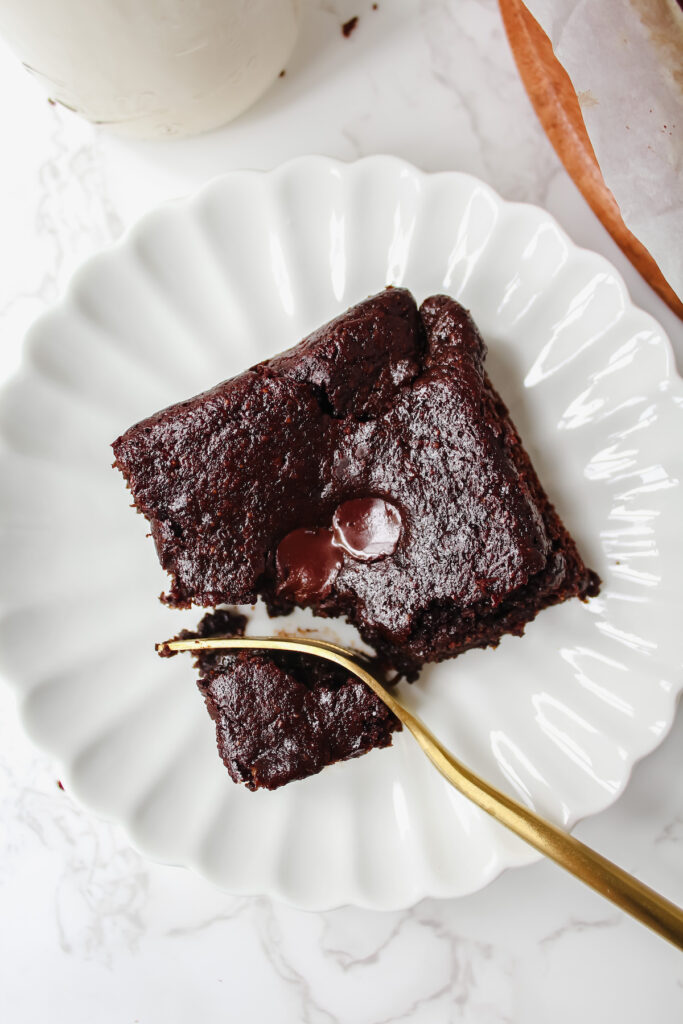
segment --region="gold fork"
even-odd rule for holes
[[[363,663],[362,656],[330,642],[296,637],[213,637],[188,640],[173,640],[157,646],[170,651],[224,650],[280,650],[314,655],[341,666],[368,685],[412,734],[424,752],[443,776],[461,793],[532,846],[624,911],[683,950],[683,910],[592,849],[482,779],[454,757],[424,725],[385,688]]]

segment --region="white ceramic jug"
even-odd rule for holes
[[[0,7],[0,30],[26,67],[44,83],[50,97],[90,119],[130,135],[142,137],[171,136],[203,132],[231,120],[253,103],[283,69],[294,45],[298,29],[300,0],[2,0]]]

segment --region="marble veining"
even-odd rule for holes
[[[185,871],[148,862],[130,849],[117,828],[83,811],[58,785],[58,767],[21,734],[9,690],[0,686],[0,1017],[15,1024],[43,1024],[47,1020],[80,1024],[222,1022],[310,1024],[379,1024],[383,1022],[494,1024],[568,1024],[577,1020],[678,1024],[683,1014],[683,964],[679,954],[546,863],[507,873],[479,894],[455,901],[426,901],[406,911],[381,915],[350,908],[310,915],[264,899],[229,897]],[[391,151],[429,169],[459,168],[480,175],[508,197],[547,205],[578,243],[592,246],[617,263],[635,299],[667,327],[681,362],[681,329],[620,256],[564,175],[536,122],[515,75],[494,0],[381,0],[375,13],[369,3],[309,1],[300,43],[282,80],[243,118],[212,136],[176,143],[122,144],[51,105],[5,49],[0,49],[0,83],[7,98],[2,117],[0,288],[0,375],[12,369],[25,328],[62,290],[76,264],[112,240],[144,210],[234,166],[272,166],[295,154],[318,151],[348,159],[374,152]],[[679,715],[671,734],[654,754],[636,768],[628,790],[612,809],[577,828],[583,838],[678,901],[683,901],[683,721]],[[360,24],[348,41],[339,33],[340,22],[358,13]]]

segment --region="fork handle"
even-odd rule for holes
[[[391,695],[387,693],[394,711],[444,778],[469,799],[536,849],[624,911],[679,948],[683,950],[683,910],[594,850],[483,780],[454,757],[429,730]]]
[[[324,641],[294,637],[216,637],[169,641],[157,647],[171,651],[213,649],[275,649],[314,654],[342,666],[366,683],[413,735],[424,752],[443,776],[461,793],[540,852],[620,908],[679,948],[683,950],[683,910],[589,847],[483,780],[454,757],[411,712],[401,704],[351,652],[335,644]]]

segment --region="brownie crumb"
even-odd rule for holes
[[[286,73],[286,69],[282,69],[279,74],[278,77],[281,78],[285,77]]]
[[[315,656],[292,652],[248,650],[203,650],[192,653],[199,674],[198,685],[215,726],[218,751],[232,779],[250,789],[272,789],[317,773],[332,763],[362,755],[375,747],[391,746],[393,732],[401,730],[401,723],[366,685],[342,667]],[[247,618],[234,610],[220,609],[204,616],[195,632],[183,631],[179,639],[243,634]]]
[[[220,608],[203,616],[196,630],[183,630],[175,636],[172,640],[189,640],[201,638],[223,636],[229,637],[244,636],[248,618],[234,609]],[[157,650],[159,657],[170,658],[185,652],[169,649],[168,642],[158,645]],[[211,652],[192,652],[194,656],[211,654]]]
[[[354,16],[342,25],[341,28],[342,33],[345,38],[349,38],[356,28],[359,20],[358,16]]]

